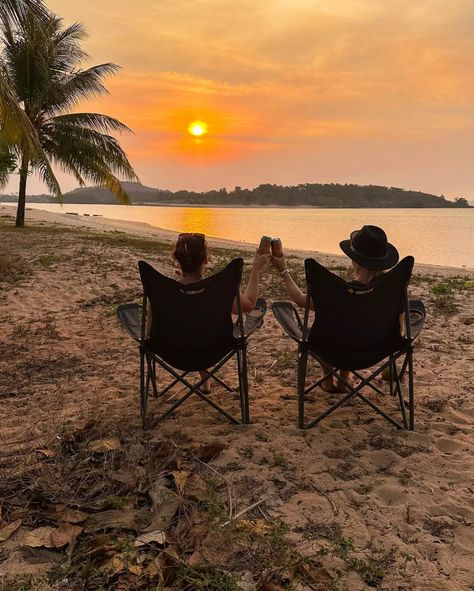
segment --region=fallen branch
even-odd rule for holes
[[[265,502],[274,497],[278,495],[274,494],[260,500],[256,502],[237,513],[234,517],[222,524],[221,527],[225,527],[229,525],[234,521],[243,515],[255,508],[258,507]]]

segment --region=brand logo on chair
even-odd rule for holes
[[[203,288],[199,290],[188,290],[180,289],[180,292],[186,295],[195,295],[203,293],[205,290],[205,288]]]
[[[373,291],[373,288],[368,289],[364,290],[356,290],[353,288],[349,288],[348,291],[348,293],[359,295],[364,295],[369,293]]]

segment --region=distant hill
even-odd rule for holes
[[[400,188],[371,185],[306,183],[294,186],[283,186],[268,184],[263,184],[251,190],[238,187],[231,191],[224,189],[201,192],[182,190],[175,192],[148,187],[137,183],[125,182],[124,186],[128,193],[133,204],[142,205],[163,205],[167,204],[180,205],[210,205],[311,206],[329,208],[447,208],[471,207],[466,199],[462,198],[451,201],[443,197],[417,191],[404,190]],[[117,202],[111,192],[104,188],[96,187],[74,189],[63,196],[64,203],[93,204],[116,204]],[[49,195],[28,196],[28,202],[55,202]],[[9,201],[17,201],[15,196],[0,196],[0,200]]]

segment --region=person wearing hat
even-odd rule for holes
[[[341,250],[352,260],[354,279],[347,284],[352,288],[365,287],[373,282],[385,271],[396,265],[399,259],[399,254],[396,248],[388,242],[386,234],[381,227],[370,225],[365,225],[361,229],[351,232],[349,239],[340,242]],[[289,295],[298,306],[305,307],[307,296],[301,290],[292,277],[284,256],[277,257],[272,256],[270,260],[280,273],[284,280]],[[321,387],[328,392],[344,392],[345,388],[338,382],[335,386],[333,377],[328,375],[328,378],[321,383]],[[347,381],[349,372],[341,371],[341,377]],[[310,307],[314,311],[314,305],[311,300]],[[322,368],[329,374],[330,368]],[[400,321],[402,327],[402,317]]]

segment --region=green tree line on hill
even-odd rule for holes
[[[231,206],[246,205],[273,206],[304,206],[354,208],[449,208],[469,207],[467,200],[462,198],[451,201],[439,196],[417,191],[404,190],[400,188],[371,185],[307,183],[293,186],[282,186],[270,184],[263,184],[253,189],[245,189],[238,187],[231,191],[224,189],[201,192],[182,190],[175,192],[151,188],[137,183],[125,182],[124,186],[133,204],[142,205],[177,204],[192,205],[227,205]],[[105,188],[91,187],[77,189],[64,195],[64,203],[94,203],[99,204],[116,203],[114,195]],[[31,201],[43,202],[54,201],[47,194],[30,198]],[[2,197],[7,200],[15,198]]]

